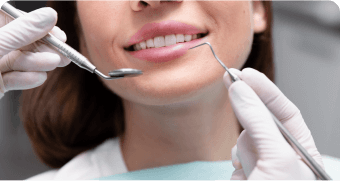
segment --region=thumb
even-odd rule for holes
[[[267,160],[280,157],[287,151],[294,151],[286,148],[291,149],[286,141],[275,124],[268,110],[261,100],[253,90],[250,86],[249,86],[243,81],[237,81],[230,85],[229,89],[229,93],[230,101],[236,116],[238,120],[242,126],[247,132],[252,140],[258,152],[259,159],[263,160]]]
[[[223,79],[223,81],[227,89],[229,89],[230,85],[232,84],[232,80],[227,70],[224,74]],[[232,68],[230,68],[229,71],[230,71],[236,75],[236,76],[240,77],[242,73],[240,70]]]

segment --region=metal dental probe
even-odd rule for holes
[[[109,80],[122,78],[127,77],[132,77],[137,76],[142,74],[142,71],[140,70],[128,68],[124,68],[111,71],[108,76],[105,75],[98,70],[96,68],[93,64],[91,64],[89,60],[80,53],[65,43],[61,41],[50,33],[49,32],[46,36],[39,40],[37,41],[41,41],[46,44],[50,45],[50,47],[56,50],[68,58],[74,63],[80,67],[87,70],[92,73],[95,73],[101,77]],[[15,19],[21,16],[26,15],[20,11],[7,2],[2,0],[3,1],[0,1],[1,10],[10,16]]]
[[[331,178],[321,167],[310,155],[306,150],[291,134],[281,123],[269,110],[268,107],[267,109],[271,114],[275,122],[282,134],[288,142],[296,152],[313,172],[318,177],[322,180],[332,180]],[[205,44],[209,45],[212,52],[215,57],[222,66],[229,74],[232,80],[232,82],[235,82],[241,80],[240,78],[231,72],[229,70],[217,56],[214,51],[210,43],[209,42],[205,42],[205,43],[200,44],[189,49],[192,49],[201,46]]]

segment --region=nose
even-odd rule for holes
[[[157,8],[161,5],[161,1],[163,0],[143,0],[135,1],[137,0],[134,0],[130,1],[130,4],[131,8],[135,11],[139,11],[148,6],[150,6],[152,8]],[[172,1],[177,2],[179,3],[183,1],[184,0],[168,0],[165,2],[170,2]]]

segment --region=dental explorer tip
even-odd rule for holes
[[[234,82],[240,80],[240,78],[239,77],[235,75],[231,72],[229,70],[224,64],[217,56],[214,51],[210,43],[208,42],[206,42],[195,46],[191,48],[188,49],[193,49],[206,44],[209,45],[210,48],[215,58],[221,65],[229,74],[231,78],[232,82]]]
[[[205,44],[208,44],[210,46],[212,45],[208,42],[206,42],[201,44],[200,44],[190,48],[188,49],[193,49],[197,47],[201,46]]]
[[[213,49],[210,43],[209,42],[205,42],[205,43],[200,44],[191,48],[188,49],[198,48],[197,47],[207,44],[207,46],[208,44],[215,58],[221,65],[225,70],[229,72],[228,68],[224,65],[224,63],[218,58]]]

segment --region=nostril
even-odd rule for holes
[[[142,6],[147,7],[149,4],[143,0],[141,0],[139,1]],[[181,2],[184,0],[165,0],[168,2],[172,2],[173,1],[177,2]]]
[[[141,5],[146,6],[149,4],[144,1],[140,1]]]

